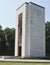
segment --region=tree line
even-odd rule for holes
[[[3,31],[1,24],[0,27],[0,55],[14,55],[14,51],[15,49],[14,50],[15,46],[15,28],[5,28]],[[46,56],[49,57],[50,57],[50,22],[48,20],[45,24],[45,38],[46,50]]]
[[[46,49],[46,56],[49,57],[50,57],[50,22],[48,20],[45,24],[45,37]]]
[[[15,29],[14,28],[10,29],[12,28],[5,28],[3,31],[1,24],[0,26],[0,55],[14,55],[14,50],[15,46],[14,48],[15,42]]]

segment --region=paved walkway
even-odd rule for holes
[[[44,62],[42,63],[50,62],[50,60],[31,60],[27,59],[29,60],[23,59],[0,59],[0,62],[3,61],[7,62],[5,61],[12,62]]]

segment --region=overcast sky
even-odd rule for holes
[[[50,0],[0,0],[0,26],[1,24],[3,28],[9,27],[12,28],[14,27],[15,29],[16,25],[16,10],[19,6],[25,2],[30,2],[30,1],[40,5],[44,7],[45,7],[45,22],[48,21],[50,21]]]

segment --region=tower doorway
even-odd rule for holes
[[[19,46],[18,49],[18,56],[21,56],[21,46]]]

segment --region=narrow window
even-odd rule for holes
[[[18,56],[21,56],[21,52],[22,40],[22,13],[18,15]]]

